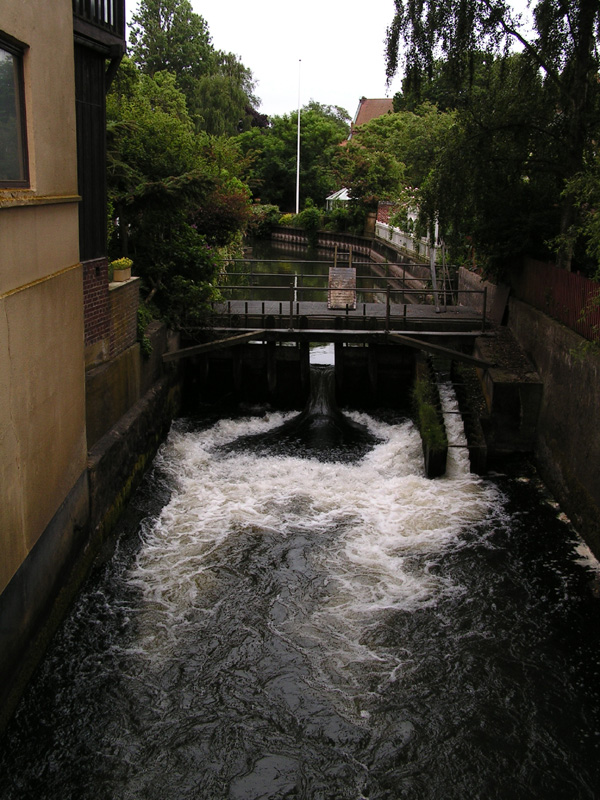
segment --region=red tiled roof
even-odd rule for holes
[[[363,97],[360,101],[353,123],[353,127],[364,124],[375,118],[382,116],[393,111],[393,98],[368,99]]]

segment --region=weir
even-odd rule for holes
[[[203,797],[219,800],[258,798],[438,798],[543,796],[593,798],[600,778],[596,733],[600,728],[597,663],[600,635],[597,601],[589,590],[592,562],[580,563],[584,552],[526,467],[483,480],[470,472],[465,450],[451,449],[445,479],[430,482],[423,474],[421,443],[413,422],[400,410],[336,410],[330,369],[311,369],[309,401],[300,409],[281,411],[266,404],[213,406],[209,414],[177,420],[119,531],[115,555],[96,569],[50,649],[0,747],[0,796],[5,800],[27,797]],[[345,418],[370,437],[358,448],[336,433]],[[444,404],[452,440],[462,425],[451,404]]]

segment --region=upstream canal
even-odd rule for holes
[[[412,422],[401,414],[347,412],[341,419],[322,393],[302,419],[267,408],[219,410],[177,421],[121,526],[115,553],[98,566],[51,647],[0,747],[0,797],[4,800],[182,800],[186,798],[244,800],[397,800],[500,800],[597,798],[600,784],[600,604],[596,566],[525,462],[483,480],[470,473],[464,449],[451,449],[448,475],[435,481],[424,479],[420,439]],[[461,437],[459,416],[450,414],[451,435]]]

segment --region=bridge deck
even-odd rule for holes
[[[423,327],[452,330],[485,330],[485,318],[471,307],[461,306],[436,306],[423,304],[369,303],[359,303],[356,309],[329,309],[326,302],[286,301],[231,300],[213,306],[213,320],[215,324],[227,320],[229,326],[258,327],[291,327],[295,328],[340,327],[358,328],[367,327],[386,328],[389,322],[389,330],[416,330]],[[268,325],[268,317],[273,324]]]

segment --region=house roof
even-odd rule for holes
[[[355,116],[352,123],[352,128],[366,123],[373,119],[384,115],[393,112],[393,98],[368,99],[363,96],[360,100]]]
[[[351,199],[349,195],[349,191],[347,188],[343,188],[338,190],[327,197],[326,200],[331,202],[336,201],[347,201]]]

